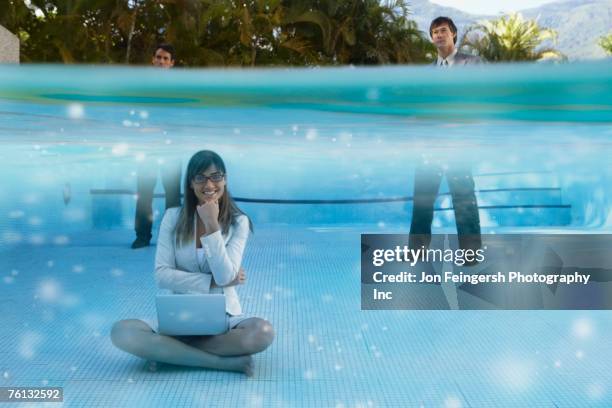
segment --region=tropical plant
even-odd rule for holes
[[[545,59],[565,59],[564,55],[552,46],[556,41],[556,32],[552,29],[540,27],[537,20],[525,20],[520,13],[513,13],[493,20],[483,21],[469,27],[460,42],[460,47],[476,53],[485,60],[492,62],[521,61],[533,61]]]
[[[409,13],[407,3],[403,0],[382,1],[378,0],[358,0],[348,1],[322,0],[290,1],[287,7],[285,31],[292,34],[291,45],[298,44],[300,51],[310,51],[310,55],[332,64],[376,64],[425,62],[435,54],[435,49],[424,34],[418,30],[415,22],[408,19]]]
[[[612,55],[612,33],[607,34],[609,35],[603,36],[601,37],[599,41],[599,45],[605,50],[608,55]]]

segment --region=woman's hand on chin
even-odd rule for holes
[[[203,223],[206,230],[207,235],[214,232],[219,229],[218,221],[219,213],[219,209],[218,200],[212,199],[201,204],[197,205],[196,209],[199,216]]]

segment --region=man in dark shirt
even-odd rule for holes
[[[159,168],[165,193],[165,209],[180,206],[180,192],[181,164],[179,160],[159,157],[146,157],[144,161],[138,166],[137,183],[138,195],[136,205],[135,223],[136,239],[131,245],[132,249],[136,249],[149,246],[152,235],[153,212],[152,207],[153,195]],[[152,66],[169,69],[174,66],[175,60],[174,48],[169,44],[159,44],[156,49],[152,59]]]
[[[443,176],[446,175],[448,184],[452,198],[456,221],[459,244],[462,249],[471,249],[475,250],[481,248],[480,221],[474,183],[469,164],[459,163],[455,161],[445,163],[445,167],[434,160],[424,161],[415,169],[414,198],[409,244],[411,248],[428,247],[431,241],[431,230],[434,212],[434,205]],[[431,22],[430,29],[430,35],[438,51],[438,57],[433,65],[443,68],[448,68],[457,65],[473,64],[482,62],[480,58],[475,56],[459,53],[455,46],[457,39],[457,28],[451,19],[447,17],[438,17]]]

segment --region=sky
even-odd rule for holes
[[[445,6],[453,7],[474,14],[497,14],[500,12],[516,11],[539,6],[543,4],[552,2],[555,0],[497,0],[493,1],[489,0],[429,0],[433,3]]]

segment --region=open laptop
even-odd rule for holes
[[[156,303],[158,319],[158,331],[160,334],[173,335],[214,335],[223,333],[227,331],[229,325],[226,313],[226,300],[224,294],[158,294],[156,297]]]

